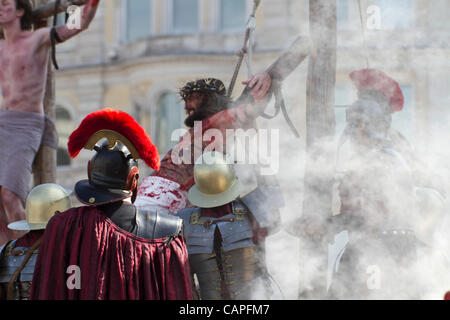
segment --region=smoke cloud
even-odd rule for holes
[[[400,83],[405,99],[405,109],[392,115],[390,144],[385,149],[352,151],[352,141],[347,141],[341,146],[334,176],[332,211],[321,219],[301,220],[306,229],[304,233],[293,227],[301,219],[304,194],[304,165],[308,155],[305,151],[305,87],[307,68],[306,60],[284,83],[284,92],[291,114],[301,132],[302,139],[295,139],[282,119],[260,122],[262,129],[280,128],[280,170],[277,175],[287,205],[282,210],[282,230],[266,239],[266,261],[271,274],[284,293],[274,293],[274,299],[441,299],[450,288],[450,225],[448,196],[450,189],[449,100],[444,84],[450,73],[450,66],[440,51],[428,48],[439,44],[424,40],[425,31],[414,25],[414,17],[406,17],[406,27],[395,30],[386,16],[380,16],[378,28],[367,30],[367,55],[359,28],[338,29],[338,84],[350,89],[346,94],[351,97],[347,103],[351,104],[358,99],[357,92],[347,75],[352,71],[366,68],[366,55],[372,68],[381,70]],[[349,231],[349,241],[342,255],[338,266],[331,266],[340,276],[335,275],[330,289],[327,293],[328,245],[335,244],[335,236],[345,230]],[[321,149],[333,152],[338,149],[346,118],[338,115],[335,141],[324,141]],[[391,19],[403,16],[406,11],[400,7],[381,8],[380,14],[388,12]],[[313,170],[317,175],[326,174],[327,168],[318,160]],[[358,208],[358,214],[345,217],[348,203]],[[409,142],[392,143],[396,132],[401,133]],[[422,84],[428,80],[432,87],[427,97]],[[350,20],[359,22],[358,12],[350,10]],[[419,46],[417,41],[426,41],[425,47]],[[429,79],[431,74],[436,74],[436,79]],[[330,189],[316,191],[318,195]],[[377,12],[372,6],[372,14]],[[377,230],[372,235],[369,230]]]

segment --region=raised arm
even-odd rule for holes
[[[82,10],[80,20],[80,24],[79,29],[73,26],[69,27],[67,24],[60,26],[56,28],[55,37],[56,43],[60,43],[65,41],[75,36],[81,32],[87,29],[95,16],[97,11],[100,0],[89,0]],[[50,46],[51,45],[50,32],[50,28],[37,30],[42,33],[43,38],[42,39],[43,44]]]
[[[96,13],[99,5],[99,0],[90,0],[85,6],[82,12],[81,17],[80,29],[75,28],[71,29],[66,25],[61,26],[56,29],[56,32],[59,37],[61,41],[65,41],[73,37],[84,30],[88,28]]]
[[[256,98],[262,98],[270,88],[273,81],[282,81],[298,67],[310,53],[311,47],[310,38],[299,36],[289,48],[265,71],[256,74],[248,80],[243,82],[244,85],[248,85],[252,90],[251,94]]]

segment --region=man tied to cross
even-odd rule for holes
[[[52,28],[43,28],[33,31],[33,8],[30,0],[0,0],[0,25],[4,39],[0,40],[0,83],[3,99],[0,109],[0,147],[3,151],[0,156],[1,165],[0,170],[0,245],[21,235],[7,231],[6,226],[9,222],[25,219],[24,202],[29,190],[33,160],[42,143],[56,148],[57,143],[56,133],[53,123],[44,115],[43,106],[49,58],[52,40],[58,43],[68,40],[87,28],[93,19],[98,8],[99,0],[90,0],[84,8],[79,29],[70,28],[66,25],[59,26],[52,33]]]

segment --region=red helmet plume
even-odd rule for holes
[[[392,112],[397,112],[403,110],[404,101],[404,97],[400,87],[398,83],[394,80],[381,71],[373,69],[361,69],[363,70],[354,71],[349,75],[358,90],[368,89],[378,91],[384,95],[388,101],[391,108]]]
[[[125,144],[132,154],[135,159],[141,159],[151,168],[158,170],[160,166],[159,154],[156,146],[152,143],[151,139],[145,131],[136,121],[133,117],[123,111],[107,108],[102,110],[96,111],[86,116],[76,130],[69,136],[68,149],[69,154],[72,158],[76,157],[83,148],[92,149],[93,145],[102,138],[106,137],[110,140],[112,135],[104,134],[108,132],[114,132],[113,138],[120,141]],[[112,144],[113,140],[108,142]]]

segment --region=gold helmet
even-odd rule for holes
[[[209,152],[202,155],[196,162],[194,168],[194,179],[196,184],[188,191],[188,200],[194,205],[203,208],[211,208],[221,206],[233,201],[239,196],[241,187],[239,182],[231,165],[228,164],[223,154],[218,152]]]
[[[22,231],[31,230],[38,230],[45,229],[48,222],[57,211],[63,212],[71,208],[72,205],[70,197],[71,191],[65,189],[57,184],[50,183],[39,185],[32,189],[26,200],[26,220],[18,221],[8,225],[9,229]]]

